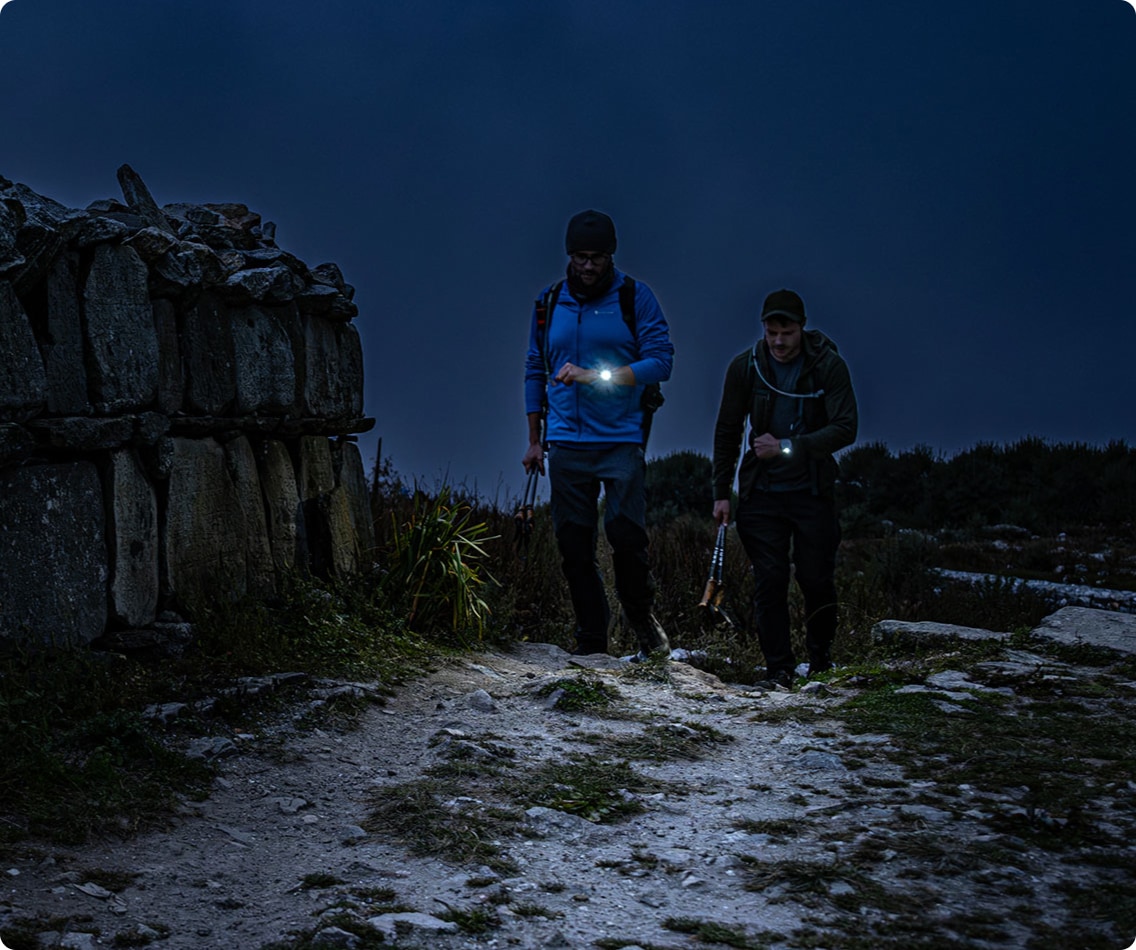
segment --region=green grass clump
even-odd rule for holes
[[[570,813],[599,823],[612,823],[644,811],[643,805],[631,793],[655,787],[654,783],[635,772],[626,762],[609,762],[581,756],[566,762],[549,762],[538,768],[531,777],[525,797],[530,806],[542,806]]]
[[[734,742],[734,737],[700,723],[674,722],[647,726],[639,735],[599,735],[591,734],[580,737],[594,746],[599,754],[627,759],[664,761],[677,759],[698,760],[704,758],[714,747]]]
[[[744,928],[728,926],[711,921],[689,918],[672,918],[664,920],[662,926],[671,931],[690,935],[701,943],[732,947],[741,950],[768,950],[771,941],[781,939],[781,935],[769,932],[756,936],[748,936]]]
[[[369,832],[386,835],[404,843],[414,854],[437,857],[456,863],[484,864],[495,871],[513,873],[516,869],[515,863],[504,854],[496,839],[506,836],[520,823],[521,814],[504,808],[482,805],[469,799],[469,788],[453,781],[424,779],[418,781],[379,788],[371,793],[368,801],[370,813],[361,825]]]
[[[556,701],[556,708],[563,711],[598,711],[607,709],[620,695],[618,690],[593,676],[581,675],[582,676],[562,677],[543,685],[538,691],[538,696],[547,697],[558,691],[562,693]]]

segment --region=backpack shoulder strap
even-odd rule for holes
[[[563,280],[559,280],[549,287],[541,297],[535,301],[537,342],[544,364],[546,375],[551,375],[548,350],[548,334],[551,321],[563,284]]]
[[[624,274],[624,279],[618,291],[619,302],[623,320],[631,331],[633,336],[638,344],[637,323],[635,309],[635,295],[636,285],[634,279]]]

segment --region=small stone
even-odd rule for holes
[[[488,692],[483,689],[478,689],[472,693],[466,698],[469,706],[479,711],[486,712],[493,712],[497,711],[497,705]]]
[[[360,938],[356,935],[337,927],[332,926],[318,931],[314,938],[314,945],[330,948],[343,948],[343,950],[353,950],[360,945]]]
[[[355,845],[369,837],[368,832],[358,825],[349,825],[342,828],[340,840],[343,845],[348,846]]]
[[[396,938],[416,932],[427,933],[457,933],[459,928],[456,923],[450,922],[422,913],[390,913],[367,919],[368,923],[382,934],[384,939],[394,942]]]
[[[88,933],[79,933],[73,932],[64,934],[60,939],[58,946],[67,950],[97,950],[97,940],[95,935]]]
[[[237,750],[236,745],[229,739],[225,737],[199,738],[191,742],[185,756],[189,758],[210,760],[236,754]]]
[[[288,815],[295,815],[302,809],[309,806],[309,802],[303,798],[289,797],[283,797],[274,800],[281,813]]]
[[[846,768],[839,756],[834,754],[820,751],[811,751],[803,753],[798,760],[798,767],[804,770],[813,771],[842,771]]]

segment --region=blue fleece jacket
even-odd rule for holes
[[[546,329],[549,373],[539,348],[535,306],[533,311],[525,375],[525,413],[539,412],[547,389],[548,407],[546,438],[549,442],[594,444],[642,442],[643,413],[639,403],[646,384],[663,382],[670,377],[674,350],[666,321],[655,295],[645,283],[635,281],[635,332],[624,322],[617,293],[625,278],[617,269],[611,288],[602,298],[580,303],[563,286]],[[626,365],[632,368],[637,383],[633,386],[606,384],[550,384],[549,380],[567,361],[586,369],[615,368]]]

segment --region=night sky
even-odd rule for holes
[[[533,297],[563,272],[565,222],[584,207],[607,211],[618,229],[617,266],[653,287],[670,322],[677,357],[648,455],[690,448],[708,454],[725,365],[758,334],[760,300],[782,286],[802,294],[813,326],[833,337],[849,364],[860,403],[860,442],[883,441],[895,452],[921,444],[948,455],[982,442],[1007,443],[1029,436],[1094,444],[1136,440],[1132,369],[1136,336],[1136,9],[1125,0],[963,0],[953,3],[726,0],[388,2],[384,0],[10,0],[0,14],[0,174],[75,208],[118,194],[115,169],[132,164],[160,202],[240,201],[277,223],[277,243],[312,265],[335,260],[356,289],[366,374],[365,410],[378,424],[359,441],[368,465],[381,447],[403,477],[433,489],[446,480],[510,504],[523,486],[523,362]]]

